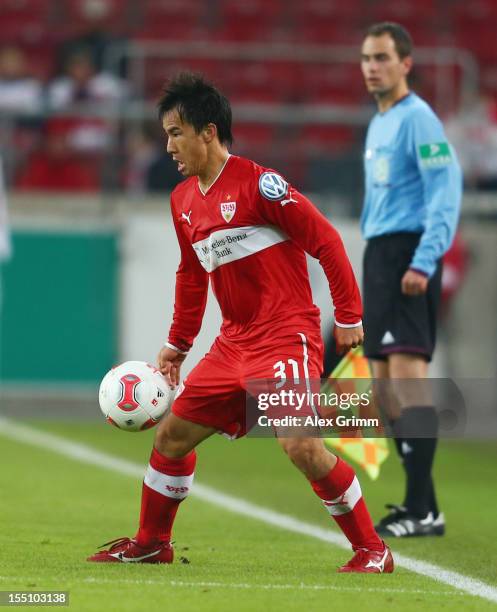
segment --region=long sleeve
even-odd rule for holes
[[[259,193],[259,200],[258,204],[266,220],[282,229],[293,242],[310,255],[319,260],[328,280],[335,311],[335,320],[338,325],[347,326],[353,326],[360,323],[362,315],[362,304],[360,294],[352,268],[339,233],[307,198],[290,186],[288,186],[287,193],[276,201],[267,199],[263,193]]]
[[[182,351],[189,351],[200,329],[207,301],[208,285],[208,274],[202,267],[192,247],[184,233],[174,206],[173,197],[171,197],[171,206],[172,216],[181,252],[181,260],[176,274],[175,301],[173,319],[168,338],[168,342]]]
[[[431,117],[417,112],[412,118],[411,144],[423,182],[426,216],[424,223],[425,228],[410,267],[431,276],[435,270],[437,262],[449,248],[454,237],[458,222],[462,192],[462,176],[455,152],[446,138],[442,125],[435,116]]]

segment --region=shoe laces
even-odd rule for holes
[[[115,550],[125,544],[132,542],[132,540],[128,537],[121,537],[116,539],[115,539],[105,543],[99,546],[99,548],[103,548],[110,545],[109,551]]]
[[[364,548],[360,548],[356,550],[354,555],[347,565],[351,565],[360,564],[364,561],[365,561],[369,552],[371,552]]]

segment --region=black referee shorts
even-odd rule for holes
[[[406,296],[401,291],[401,279],[409,267],[421,235],[417,233],[402,232],[380,236],[369,240],[364,254],[363,271],[364,331],[365,331],[364,352],[367,358],[385,360],[389,354],[395,353],[418,354],[430,361],[435,347],[437,315],[441,291],[442,262],[439,260],[435,273],[429,280],[427,292],[419,296]]]

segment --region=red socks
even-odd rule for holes
[[[170,541],[173,523],[180,503],[188,494],[192,485],[197,454],[193,451],[183,458],[169,458],[161,455],[154,447],[143,483],[140,520],[140,525],[136,538],[138,545],[146,548],[158,542]],[[316,481],[311,481],[311,485],[352,545],[354,550],[363,548],[380,552],[384,550],[384,544],[377,534],[362,496],[361,488],[353,470],[345,461],[338,459],[337,464],[326,477]]]
[[[384,550],[384,544],[375,531],[369,512],[364,501],[359,483],[354,471],[345,461],[338,458],[337,463],[327,476],[317,481],[311,481],[312,488],[321,499],[327,509],[351,543],[354,550],[361,548],[380,552]]]
[[[192,485],[197,454],[193,451],[183,458],[169,458],[162,455],[154,448],[150,458],[150,462],[145,475],[142,491],[140,522],[139,530],[135,538],[139,546],[148,547],[159,541],[163,542],[170,541],[173,523],[180,503],[188,494]]]

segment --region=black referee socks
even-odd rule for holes
[[[431,473],[437,441],[438,427],[438,417],[434,406],[414,406],[403,409],[400,418],[395,421],[393,428],[397,450],[402,457],[407,478],[405,505],[409,514],[421,519],[426,517],[431,510],[435,517],[438,513]]]

